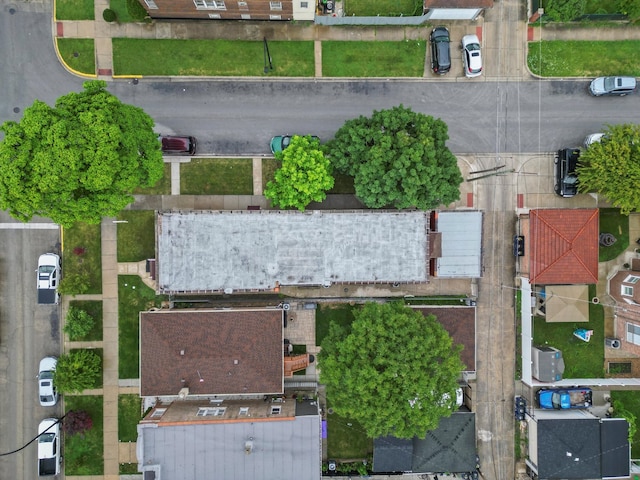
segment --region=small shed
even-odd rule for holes
[[[481,248],[482,242],[482,212],[476,211],[453,211],[449,212],[438,212],[435,217],[435,230],[441,234],[441,250],[439,258],[435,258],[435,275],[444,278],[481,278],[482,268]]]

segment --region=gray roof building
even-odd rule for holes
[[[540,480],[567,479],[585,479],[628,478],[630,471],[630,447],[628,439],[628,422],[622,418],[598,418],[586,411],[567,411],[559,412],[553,411],[535,410],[535,417],[527,417],[529,435],[527,465]]]
[[[249,413],[242,419],[219,419],[214,416],[194,417],[198,407],[177,401],[166,408],[166,412],[160,411],[159,419],[154,422],[156,408],[138,426],[137,454],[139,471],[143,472],[144,480],[301,480],[319,480],[321,476],[321,438],[320,417],[316,406],[310,410],[314,414],[308,414],[292,405],[295,415],[282,411],[283,418],[265,418],[252,414],[254,406],[248,407]],[[181,421],[176,421],[176,414],[164,423],[162,418],[174,409],[185,411],[185,407],[195,409],[190,419],[185,416]],[[234,411],[233,404],[225,402],[211,409],[225,408]],[[243,401],[236,401],[235,411]]]
[[[476,461],[475,426],[475,412],[454,412],[450,417],[442,418],[437,428],[426,433],[425,438],[401,439],[390,437],[382,437],[374,440],[373,471],[380,473],[402,472],[425,473],[438,473],[442,472],[463,473],[475,470]]]
[[[479,278],[482,274],[482,258],[481,254],[482,238],[482,211],[448,211],[436,213],[436,225],[432,226],[441,236],[441,253],[436,260],[435,276],[445,278]]]
[[[159,214],[157,220],[157,267],[158,289],[163,293],[231,291],[236,290],[271,290],[280,285],[303,286],[361,282],[372,283],[400,283],[427,282],[429,277],[429,216],[428,212],[408,211],[311,211],[302,213],[294,211],[209,211],[184,213],[170,212]]]

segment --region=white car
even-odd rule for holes
[[[464,35],[462,41],[464,72],[466,77],[471,78],[481,75],[482,71],[482,60],[480,42],[476,34]]]
[[[603,133],[594,133],[587,136],[584,141],[584,147],[587,148],[594,143],[597,143],[601,141],[605,134]]]
[[[38,261],[37,278],[38,304],[58,304],[58,296],[57,289],[59,284],[61,267],[59,255],[52,253],[47,253],[40,256]]]
[[[46,357],[40,360],[38,377],[39,391],[39,397],[40,405],[45,406],[55,406],[58,400],[58,394],[53,382],[53,378],[57,363],[57,358],[53,357]]]
[[[52,476],[57,475],[60,471],[61,456],[60,453],[60,426],[58,418],[48,418],[41,421],[38,428],[38,476]]]

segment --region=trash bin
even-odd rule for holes
[[[605,338],[605,342],[606,346],[614,349],[618,349],[621,347],[621,343],[620,339],[614,338]]]

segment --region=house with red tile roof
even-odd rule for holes
[[[594,284],[598,283],[598,256],[599,220],[598,209],[539,209],[520,216],[519,221],[519,233],[524,239],[524,255],[519,257],[517,267],[519,275],[527,277],[532,285],[563,285]]]

